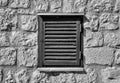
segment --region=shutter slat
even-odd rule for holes
[[[77,54],[75,53],[45,53],[46,57],[47,55],[50,56],[75,56]]]
[[[45,60],[44,63],[46,65],[64,65],[62,64],[67,65],[77,65],[77,61],[75,60]]]
[[[66,23],[71,24],[76,24],[76,21],[46,21],[43,23],[48,24],[52,24],[50,23],[55,24],[59,24],[57,23],[64,24],[68,24]]]
[[[48,31],[46,30],[55,31],[76,31],[76,28],[55,28],[51,27],[53,28],[47,28],[46,26],[45,30]]]
[[[57,42],[45,42],[45,45],[76,45],[76,42],[72,41],[68,42],[63,41],[59,42],[61,41]]]
[[[57,41],[76,41],[76,39],[45,39],[45,41],[49,41],[51,42],[54,41],[52,42]]]
[[[72,45],[68,46],[64,45],[65,46],[59,45],[61,46],[57,45],[54,45],[56,46],[52,45],[50,46],[45,46],[45,50],[47,48],[55,49],[54,48],[58,49],[60,48],[64,49],[65,48],[71,49],[75,49],[77,47],[75,46],[70,46]]]
[[[76,33],[76,31],[46,31],[46,33],[56,33],[60,34],[58,33],[64,34],[65,32],[65,34],[69,33],[67,34],[72,33]]]
[[[66,38],[72,37],[76,37],[76,35],[46,35],[44,36],[48,38],[51,37],[49,38],[54,37],[68,37]]]
[[[67,53],[72,52],[76,52],[76,50],[72,49],[45,49],[45,52],[69,52]]]
[[[43,59],[48,60],[75,60],[77,58],[74,56],[45,56],[45,58]]]

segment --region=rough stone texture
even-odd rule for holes
[[[5,83],[16,83],[14,77],[13,72],[11,70],[9,71],[8,72],[5,79]]]
[[[30,0],[9,0],[9,7],[14,8],[29,8],[30,6]]]
[[[115,30],[119,28],[119,23],[118,25],[119,21],[119,15],[118,14],[104,13],[100,15],[102,16],[98,17],[100,18],[100,28],[103,30]]]
[[[112,12],[114,7],[114,0],[89,0],[87,10],[90,12],[98,12],[96,13],[105,12]]]
[[[114,11],[114,12],[119,13],[120,11],[120,0],[116,0]]]
[[[8,5],[8,0],[0,0],[0,6],[3,7]]]
[[[2,82],[3,78],[3,69],[0,69],[0,82]]]
[[[49,7],[49,3],[48,0],[38,0],[34,1],[35,6],[36,5],[35,9],[36,11],[34,12],[38,12],[36,13],[41,12],[47,12]]]
[[[74,3],[73,12],[84,12],[86,3],[87,3],[87,0],[75,0]]]
[[[0,48],[0,65],[15,65],[16,61],[16,49],[12,48],[13,47],[10,47],[6,48]]]
[[[120,64],[120,49],[117,49],[115,53],[115,64]]]
[[[37,47],[27,48],[22,47],[18,49],[18,53],[17,56],[18,54],[17,59],[19,67],[20,66],[29,66],[27,67],[37,66],[37,60],[38,56],[37,51],[38,50]]]
[[[110,67],[107,68],[102,70],[101,71],[102,79],[103,83],[119,83],[120,81],[120,68]]]
[[[11,30],[15,30],[17,25],[17,14],[16,10],[11,9],[7,8],[2,9],[4,8],[0,8],[0,30],[4,30],[2,31],[9,30],[7,31]]]
[[[63,0],[63,10],[62,11],[67,13],[72,12],[73,8],[74,2],[73,0]]]
[[[13,8],[17,8],[18,0],[9,0],[9,7]]]
[[[62,12],[62,1],[60,0],[50,0],[50,12]]]
[[[20,18],[19,26],[22,30],[29,31],[37,31],[38,27],[37,26],[37,17],[36,16],[26,15],[22,15],[18,17]]]
[[[30,78],[28,74],[28,70],[26,69],[22,69],[18,70],[15,74],[15,77],[16,83],[29,83],[29,78]]]
[[[97,14],[92,13],[88,13],[86,14],[87,20],[85,20],[84,25],[85,30],[86,29],[90,29],[92,31],[98,31],[99,27],[98,28],[99,23],[99,19]]]
[[[90,83],[87,75],[85,74],[70,73],[46,73],[40,72],[39,68],[35,70],[32,74],[31,80],[30,83]]]
[[[111,32],[104,32],[104,45],[112,47],[119,47],[120,43],[120,38],[119,34],[120,36],[120,31],[118,30],[119,31]]]
[[[0,44],[1,48],[3,46],[9,46],[10,45],[9,40],[9,33],[5,32],[0,32]]]
[[[90,48],[84,49],[85,61],[86,64],[98,64],[107,65],[111,65],[113,63],[114,55],[114,49],[113,48],[105,47],[101,47],[99,48]]]
[[[18,7],[24,8],[28,8],[30,5],[30,0],[18,0],[18,5],[17,3]]]
[[[27,33],[19,31],[15,31],[11,33],[10,40],[12,45],[15,46],[22,46],[20,45],[25,46],[36,46],[37,44],[37,33],[30,33],[32,32],[29,33],[25,32]]]
[[[46,75],[45,73],[42,73],[38,70],[40,69],[36,69],[32,74],[30,83],[38,83],[47,76]]]
[[[98,47],[103,46],[103,36],[102,32],[91,32],[90,30],[86,30],[84,38],[84,47]]]

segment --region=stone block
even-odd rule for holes
[[[92,13],[88,13],[87,12],[86,17],[87,18],[84,23],[84,27],[85,29],[89,29],[94,32],[94,31],[98,31],[99,27],[99,16],[96,14]]]
[[[18,0],[9,0],[9,7],[13,8],[17,8],[18,4]]]
[[[3,80],[3,70],[4,69],[0,68],[0,82],[4,81]]]
[[[9,7],[14,8],[29,8],[30,6],[30,0],[9,0]]]
[[[21,69],[17,70],[18,71],[14,74],[16,82],[17,83],[29,83],[30,78],[29,75],[28,70],[26,69]]]
[[[118,30],[114,32],[110,32],[108,31],[104,32],[104,45],[106,46],[115,47],[119,47],[120,43],[120,30]]]
[[[9,41],[10,43],[9,38],[9,33],[7,32],[0,32],[0,46],[2,47],[11,45],[10,44]]]
[[[68,13],[73,11],[74,1],[75,0],[63,0],[63,10],[61,11]]]
[[[6,8],[2,9],[1,7],[0,12],[0,30],[2,31],[6,31],[15,30],[17,26],[17,11],[12,9]]]
[[[20,8],[29,8],[30,4],[30,0],[18,0],[18,2],[17,6]]]
[[[37,31],[38,28],[37,23],[37,17],[36,16],[26,15],[20,15],[19,17],[20,21],[19,22],[19,26],[22,30],[29,31]]]
[[[117,49],[115,53],[115,64],[120,64],[120,49]]]
[[[38,55],[38,51],[37,47],[28,48],[24,47],[20,47],[18,50],[18,54],[17,59],[19,67],[20,66],[25,66],[30,67],[37,66]]]
[[[60,0],[52,0],[48,1],[50,2],[50,12],[62,12],[62,1]]]
[[[100,21],[100,29],[105,30],[114,30],[119,29],[119,15],[118,14],[104,13],[102,14],[101,14],[99,18],[100,18],[99,23]]]
[[[34,0],[35,8],[35,12],[38,13],[43,12],[47,12],[49,8],[49,1],[47,0],[36,0],[35,2]]]
[[[102,69],[101,71],[101,75],[103,83],[119,83],[120,81],[120,68],[110,67],[105,68],[107,69]]]
[[[36,46],[37,44],[37,33],[29,32],[31,33],[27,32],[29,33],[25,32],[17,31],[13,31],[12,33],[11,31],[10,39],[10,43],[14,46]]]
[[[84,38],[84,45],[85,49],[87,47],[99,47],[103,46],[103,40],[104,38],[102,32],[91,32],[90,30],[86,30]]]
[[[73,12],[84,12],[87,2],[87,0],[74,0]]]
[[[8,0],[0,0],[0,7],[4,7],[8,5]]]
[[[16,54],[16,49],[12,48],[13,47],[10,47],[6,48],[1,48],[0,51],[0,65],[15,65],[16,61],[16,56],[17,52]]]
[[[5,78],[5,83],[17,83],[15,81],[13,72],[10,70],[7,72],[7,74]]]
[[[120,13],[120,0],[116,0],[115,2],[117,3],[115,3],[114,12],[119,13]]]
[[[113,63],[114,57],[114,51],[116,51],[112,48],[106,47],[102,47],[98,48],[88,48],[84,49],[85,61],[86,64],[96,64],[107,65],[111,65]]]
[[[40,69],[35,69],[37,70],[33,71],[31,78],[31,79],[30,83],[38,83],[43,79],[47,77],[48,76],[44,73],[42,73],[38,70]]]
[[[88,3],[87,10],[90,12],[94,12],[98,13],[103,12],[112,12],[114,7],[114,0],[89,0]]]

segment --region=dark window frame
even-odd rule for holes
[[[83,45],[82,47],[82,41],[80,39],[81,38],[82,39],[82,35],[80,35],[80,34],[81,29],[82,31],[82,23],[83,19],[82,18],[82,14],[55,14],[45,13],[43,14],[39,14],[38,17],[38,67],[44,67],[42,63],[43,63],[43,60],[44,56],[43,58],[44,52],[44,47],[43,49],[44,45],[44,44],[40,42],[44,42],[43,39],[44,39],[44,35],[40,35],[44,33],[43,20],[44,19],[47,17],[54,16],[52,17],[63,16],[67,16],[71,17],[72,16],[76,17],[80,17],[79,22],[80,22],[79,25],[81,27],[76,27],[80,30],[77,30],[78,32],[76,33],[79,33],[79,34],[76,35],[79,35],[80,37],[80,38],[76,38],[79,39],[79,43],[78,41],[77,44],[77,48],[78,46],[77,50],[80,50],[77,52],[79,52],[78,56],[79,55],[78,59],[80,60],[79,66],[77,67],[83,67],[83,60],[82,51],[83,47],[82,49]],[[52,18],[51,21],[53,20]],[[81,43],[81,47],[80,45]]]

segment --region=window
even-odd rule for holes
[[[47,14],[42,14],[38,15],[38,25],[39,30],[38,34],[39,38],[39,47],[38,45],[39,51],[39,58],[38,63],[39,61],[39,67],[82,67],[83,61],[81,53],[82,45],[81,29],[82,19],[81,15],[77,14],[53,14],[45,13]]]

